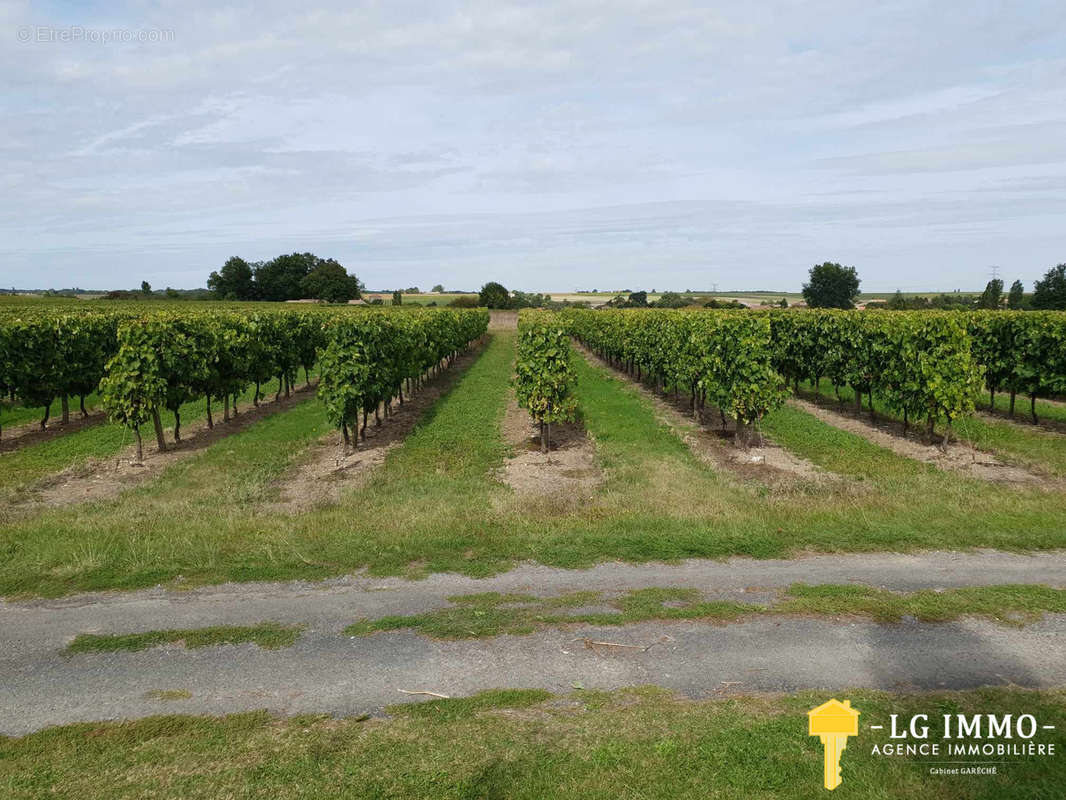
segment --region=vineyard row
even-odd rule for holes
[[[174,439],[180,440],[180,407],[201,397],[207,400],[207,422],[212,427],[212,401],[221,402],[227,419],[237,397],[254,385],[253,403],[259,405],[262,384],[278,378],[278,394],[289,394],[302,367],[307,381],[317,362],[320,376],[319,393],[330,421],[347,432],[361,410],[365,414],[402,392],[402,383],[417,381],[486,332],[488,315],[486,311],[454,309],[381,311],[357,309],[282,309],[265,311],[163,311],[146,313],[99,311],[9,313],[0,315],[0,389],[29,406],[47,409],[56,398],[62,398],[65,417],[68,397],[82,397],[97,390],[111,419],[133,428],[142,457],[140,426],[152,421],[160,449],[166,449],[160,414],[166,408],[175,415]]]
[[[803,380],[817,385],[822,379],[853,390],[858,405],[875,395],[906,424],[925,423],[930,434],[939,422],[950,428],[952,421],[973,412],[980,388],[1011,393],[1028,395],[1035,422],[1035,398],[1066,394],[1066,315],[1054,312],[1015,314],[997,313],[792,311],[750,312],[714,311],[630,310],[606,312],[574,309],[551,316],[524,316],[519,329],[536,327],[538,340],[551,341],[550,352],[561,351],[556,343],[559,335],[572,335],[609,362],[664,389],[687,394],[694,413],[709,405],[737,421],[737,438],[743,438]],[[543,386],[569,386],[569,378],[554,379],[544,373],[551,365],[545,357],[524,365],[520,349],[519,372],[530,371]],[[556,391],[551,400],[555,407],[566,407],[565,398]]]

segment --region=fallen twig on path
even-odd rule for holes
[[[587,637],[578,637],[571,641],[583,641],[587,648],[592,649],[598,646],[607,647],[611,647],[640,650],[642,652],[646,652],[656,645],[664,642],[669,637],[665,637],[656,642],[646,645],[638,645],[604,641],[594,640]]]

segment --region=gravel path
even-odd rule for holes
[[[648,587],[693,587],[713,598],[759,601],[768,593],[795,583],[856,583],[899,591],[1017,583],[1066,587],[1066,550],[1023,554],[987,550],[965,552],[878,553],[813,556],[790,560],[761,560],[738,558],[721,561],[691,559],[677,564],[608,562],[580,571],[526,564],[489,578],[472,578],[451,573],[437,573],[423,580],[350,576],[318,582],[232,583],[187,590],[150,589],[141,591],[93,593],[24,601],[0,601],[0,665],[6,658],[61,649],[78,633],[118,633],[224,624],[249,624],[267,620],[342,627],[359,618],[418,613],[446,606],[450,595],[480,592],[525,592],[544,596],[580,590],[615,592]]]
[[[721,692],[867,686],[881,688],[957,688],[1010,682],[1026,686],[1066,685],[1066,615],[1053,615],[1020,630],[971,619],[935,625],[906,622],[894,625],[788,617],[759,618],[727,625],[704,622],[643,623],[619,627],[569,626],[527,636],[443,642],[403,631],[350,640],[342,629],[359,618],[416,613],[446,606],[449,595],[496,591],[551,595],[577,590],[620,591],[645,587],[694,587],[708,596],[760,602],[789,583],[860,583],[899,591],[1019,582],[1066,587],[1066,551],[1026,554],[976,551],[887,554],[820,555],[792,560],[692,560],[673,565],[605,563],[584,571],[524,565],[486,580],[441,573],[422,581],[353,576],[316,583],[229,584],[182,591],[161,589],[71,596],[60,599],[0,602],[0,733],[17,734],[53,724],[164,713],[221,713],[265,707],[278,713],[373,713],[388,704],[413,699],[397,690],[427,690],[459,695],[494,687],[540,687],[564,692],[576,684],[604,689],[651,682],[697,696]],[[224,624],[250,624],[268,619],[309,625],[295,647],[269,652],[247,645],[188,650],[176,645],[135,653],[63,655],[61,651],[78,632],[115,633]],[[653,646],[646,652],[626,648],[585,646],[583,638]],[[146,698],[146,693],[162,690],[189,692],[189,699],[167,702]]]
[[[0,700],[0,733],[18,734],[57,724],[168,713],[224,713],[263,708],[281,714],[316,712],[346,715],[379,712],[385,705],[418,699],[399,691],[429,691],[459,696],[490,688],[542,688],[563,693],[575,687],[606,689],[654,683],[698,698],[726,693],[862,687],[940,689],[1006,684],[1044,688],[1066,683],[1066,615],[1055,615],[1022,630],[971,620],[939,625],[908,623],[881,625],[798,618],[762,619],[726,626],[692,622],[600,628],[589,626],[548,630],[528,636],[442,642],[402,631],[352,639],[333,630],[311,629],[293,648],[265,652],[250,644],[193,650],[170,647],[135,653],[85,654],[68,657],[44,653],[0,663],[5,678]],[[647,650],[585,645],[583,638],[653,646]],[[180,692],[186,699],[167,702],[150,697],[160,691]]]

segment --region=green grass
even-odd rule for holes
[[[1039,620],[1046,612],[1066,613],[1066,591],[1043,586],[1019,585],[971,587],[940,592],[929,590],[901,594],[865,586],[796,584],[768,605],[717,600],[705,601],[698,590],[689,588],[650,588],[634,590],[606,600],[599,592],[575,592],[547,598],[491,593],[448,597],[453,606],[414,615],[396,615],[356,622],[345,629],[346,635],[363,636],[384,631],[407,629],[435,638],[456,639],[528,634],[545,627],[568,624],[621,625],[654,620],[710,620],[725,622],[761,615],[797,614],[838,617],[843,615],[870,618],[883,622],[897,622],[908,615],[922,621],[943,622],[966,616],[977,616],[1012,625]],[[603,607],[583,611],[582,606]]]
[[[1066,405],[1062,402],[1053,402],[1037,398],[1036,403],[1037,416],[1040,422],[1046,421],[1057,424],[1066,424]],[[1025,424],[1031,422],[1029,397],[1025,395],[1020,395],[1016,398],[1015,411],[1015,417],[1020,423]],[[1010,404],[1008,393],[999,392],[995,396],[995,411],[1004,415],[1009,415]],[[987,393],[982,393],[978,399],[978,408],[990,410]]]
[[[578,355],[574,360],[577,379],[576,395],[586,425],[595,438],[598,456],[614,489],[632,490],[652,484],[658,470],[679,470],[678,480],[694,479],[719,483],[667,424],[658,420],[633,386],[623,379],[593,365]]]
[[[80,634],[73,639],[64,651],[70,654],[100,652],[137,651],[181,641],[187,649],[251,642],[264,649],[276,649],[293,646],[304,626],[298,625],[285,625],[274,622],[265,622],[250,626],[217,626],[189,629],[176,629],[158,630],[127,634]]]
[[[19,401],[0,400],[0,422],[3,426],[3,435],[7,436],[9,427],[34,422],[39,422],[44,416],[44,407],[29,407],[22,405]],[[59,424],[61,417],[61,399],[56,399],[51,403],[49,411],[49,425]],[[79,402],[79,397],[70,397],[69,404],[70,417],[73,422],[81,417]],[[91,413],[98,408],[100,402],[98,393],[94,392],[86,396],[85,401],[86,410]]]
[[[945,622],[968,616],[985,618],[1002,624],[1017,625],[1038,620],[1046,613],[1066,613],[1066,590],[1037,585],[1002,585],[966,587],[942,591],[924,590],[907,593],[897,593],[871,587],[854,585],[797,585],[790,587],[784,598],[769,609],[774,613],[793,613],[835,616],[851,615],[870,618],[883,622],[896,622],[907,616],[926,622]]]
[[[308,715],[278,721],[262,711],[223,717],[159,716],[132,722],[78,724],[0,740],[0,795],[15,800],[35,798],[205,800],[223,797],[304,798],[578,798],[588,800],[614,798],[748,800],[811,800],[822,797],[822,743],[807,734],[807,711],[831,697],[827,692],[805,692],[789,697],[747,696],[693,702],[650,687],[609,693],[586,691],[551,698],[539,691],[510,690],[391,708],[386,719],[338,719]],[[897,695],[861,690],[837,694],[860,711],[860,735],[849,740],[841,760],[843,782],[833,796],[885,800],[933,797],[945,800],[1041,800],[1060,796],[1066,773],[1062,750],[1066,743],[1066,692],[998,688],[958,692]],[[944,777],[929,775],[931,756],[873,756],[873,745],[887,745],[891,713],[905,721],[919,713],[928,715],[933,730],[943,714],[1030,713],[1055,730],[1040,730],[1033,742],[1056,745],[1056,756],[998,758],[996,775]]]
[[[508,450],[500,433],[513,362],[513,333],[499,333],[364,484],[345,492],[337,504],[294,516],[272,510],[276,480],[327,428],[320,404],[308,401],[267,418],[171,466],[154,479],[112,500],[41,512],[0,526],[0,594],[57,595],[81,590],[130,589],[181,579],[183,585],[226,581],[316,579],[367,568],[370,574],[420,575],[443,570],[483,577],[525,560],[563,567],[581,567],[609,559],[638,561],[730,556],[781,557],[800,551],[824,552],[971,548],[1042,549],[1066,547],[1066,505],[1046,491],[990,484],[906,459],[789,407],[767,418],[766,429],[784,445],[838,475],[840,480],[778,492],[711,468],[694,456],[674,429],[658,420],[653,406],[626,381],[577,358],[578,398],[606,482],[590,499],[566,504],[518,496],[496,478]]]
[[[764,421],[762,428],[779,444],[829,471],[857,480],[880,486],[887,491],[897,490],[903,487],[914,491],[924,486],[934,490],[960,486],[966,483],[978,484],[943,472],[934,466],[899,455],[859,436],[837,428],[800,409],[787,405],[771,413]]]
[[[102,423],[75,432],[23,447],[0,455],[4,468],[0,473],[0,499],[14,500],[18,493],[49,475],[85,465],[91,460],[102,460],[114,456],[134,441],[132,433],[118,425]]]
[[[454,300],[458,298],[472,298],[477,299],[478,295],[476,293],[470,294],[466,294],[454,292],[434,293],[428,292],[424,292],[417,294],[403,293],[403,305],[408,305],[427,306],[431,303],[435,303],[438,306],[447,306]],[[384,305],[391,305],[391,293],[383,294]]]
[[[1005,461],[1033,468],[1038,471],[1057,476],[1066,476],[1066,436],[1024,424],[1013,424],[1008,421],[973,416],[955,421],[953,430],[956,437],[975,446],[979,449],[993,453]],[[849,387],[840,387],[840,395],[845,404],[844,408],[845,414],[853,408],[854,394]],[[881,401],[874,396],[878,417],[899,420],[895,415],[889,413]],[[822,398],[835,400],[836,396],[831,386],[823,381],[819,394]],[[809,392],[814,392],[814,385],[802,384]],[[941,425],[937,430],[941,435],[944,429]],[[868,408],[867,402],[864,398],[864,408]]]
[[[1047,432],[1036,427],[1026,428],[1009,422],[977,417],[960,420],[953,426],[959,437],[974,444],[977,448],[997,454],[1005,460],[1031,467],[1039,471],[1061,477],[1066,476],[1066,436],[1060,433]]]

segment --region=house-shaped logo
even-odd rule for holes
[[[847,738],[858,734],[858,719],[860,712],[852,707],[849,700],[841,702],[834,698],[808,712],[808,720],[809,736],[819,736],[824,749],[824,785],[827,790],[832,790],[841,784],[840,769],[840,759],[842,751],[846,748]]]

